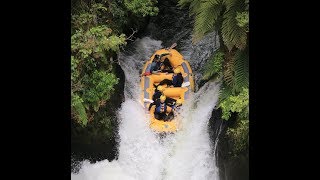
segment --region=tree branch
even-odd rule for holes
[[[133,32],[127,39],[126,37],[126,40],[135,41],[132,39],[134,34],[139,31],[137,30],[133,30],[135,29],[131,28]]]

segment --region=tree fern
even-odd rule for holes
[[[246,30],[244,27],[240,27],[236,18],[237,16],[237,12],[241,12],[245,11],[246,5],[244,0],[224,0],[224,3],[226,7],[226,11],[224,14],[224,21],[223,19],[221,30],[222,28],[222,37],[225,44],[228,47],[229,51],[235,46],[240,49],[244,49],[246,46],[246,41],[247,37]]]
[[[189,5],[189,13],[190,11],[189,15],[192,16],[198,13],[199,11],[200,5],[202,1],[198,0],[179,0],[178,3],[179,6],[184,7],[188,5]]]
[[[189,5],[190,8],[191,4],[191,3],[198,2],[200,3],[200,1],[190,0],[179,0],[178,3],[178,4],[180,7],[184,7],[188,5]]]
[[[249,62],[248,51],[246,50],[242,51],[238,51],[235,56],[234,76],[234,90],[238,92],[241,91],[242,87],[248,88],[249,84]]]
[[[195,42],[201,39],[205,35],[210,32],[214,31],[222,10],[223,9],[222,2],[221,0],[209,0],[205,1],[199,1],[200,4],[194,5],[194,8],[191,14],[195,15],[195,20],[193,34],[194,34],[193,41]],[[196,6],[200,6],[196,8],[195,9]]]
[[[204,35],[215,30],[221,29],[223,41],[230,51],[234,45],[235,46],[240,49],[244,49],[246,45],[246,40],[247,36],[246,31],[248,31],[246,26],[239,27],[239,20],[241,16],[238,14],[245,14],[248,6],[248,2],[244,0],[206,0],[202,1],[198,0],[180,0],[178,5],[183,6],[189,4],[190,14],[195,16],[195,20],[193,34],[193,42],[197,42],[198,40],[202,39]],[[217,23],[221,17],[223,19],[221,27],[217,24]],[[223,12],[223,17],[221,15]]]
[[[246,32],[249,32],[249,12],[247,11],[246,11],[239,13],[237,11],[237,15],[236,18],[238,26],[244,28]]]

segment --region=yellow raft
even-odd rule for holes
[[[151,64],[156,54],[160,55],[166,53],[170,53],[170,54],[162,57],[162,59],[168,58],[173,68],[179,68],[184,79],[184,83],[188,82],[191,84],[186,87],[167,87],[163,92],[163,94],[176,100],[180,98],[184,101],[190,97],[191,90],[194,93],[194,79],[193,75],[192,70],[188,61],[184,59],[180,53],[174,49],[160,49],[154,53],[151,57],[145,64],[142,70],[142,74],[147,73],[145,72],[150,72]],[[153,74],[141,77],[141,101],[146,109],[149,107],[150,102],[146,102],[146,98],[147,99],[151,100],[155,90],[154,84],[156,85],[163,80],[166,79],[172,80],[172,73],[156,73],[158,74]],[[181,125],[179,120],[175,116],[173,120],[166,122],[162,120],[158,120],[154,118],[154,114],[155,106],[153,106],[150,111],[150,128],[157,132],[175,132],[180,129]]]

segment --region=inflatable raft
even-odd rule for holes
[[[190,97],[190,93],[194,91],[194,79],[193,75],[192,70],[188,61],[184,59],[184,58],[177,50],[173,49],[160,49],[154,53],[151,57],[145,64],[142,70],[142,74],[148,74],[141,77],[141,101],[143,104],[144,108],[148,109],[150,102],[155,91],[155,86],[153,85],[158,85],[162,80],[167,79],[172,80],[173,73],[161,73],[151,74],[150,70],[151,68],[151,64],[156,54],[161,55],[161,54],[170,53],[169,55],[166,55],[161,58],[163,60],[166,58],[168,58],[173,68],[179,68],[184,79],[184,83],[183,83],[182,87],[166,87],[163,93],[166,96],[172,98],[176,100],[180,98],[183,102]],[[155,105],[154,107],[153,105],[148,115],[150,119],[150,128],[157,132],[174,132],[178,131],[181,127],[180,121],[175,114],[173,120],[169,121],[158,120],[154,118]]]

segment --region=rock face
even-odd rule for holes
[[[159,13],[156,17],[150,17],[149,23],[146,30],[144,31],[143,36],[150,36],[151,38],[163,41],[163,47],[169,47],[175,42],[179,44],[184,40],[189,37],[192,30],[192,19],[189,15],[188,7],[183,8],[177,7],[177,0],[162,0],[158,1]],[[179,51],[179,45],[178,48]]]
[[[230,152],[232,151],[231,147],[229,143],[230,141],[226,135],[227,128],[233,125],[236,119],[232,118],[228,121],[221,120],[221,110],[219,109],[217,110],[213,110],[209,125],[209,129],[210,136],[213,142],[213,144],[217,136],[219,134],[217,149],[216,151],[217,166],[219,169],[220,180],[249,180],[249,161],[248,152],[245,152],[236,157],[232,157]],[[221,130],[220,135],[219,132],[219,128],[221,125]]]

